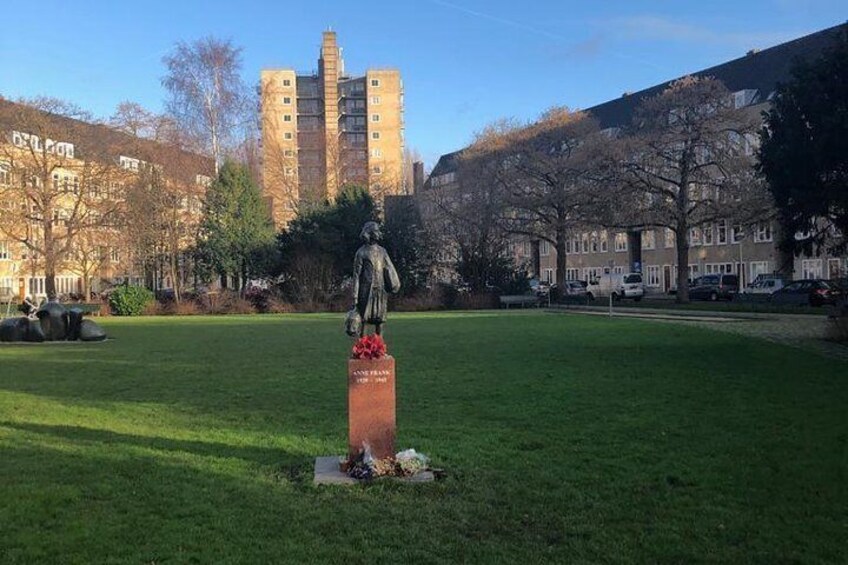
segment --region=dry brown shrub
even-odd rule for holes
[[[273,314],[283,314],[292,313],[296,311],[295,307],[292,305],[279,298],[272,296],[267,299],[265,312]]]
[[[398,298],[393,300],[390,306],[392,310],[403,312],[412,312],[438,310],[443,308],[441,296],[438,292],[432,291],[411,296]]]
[[[468,294],[459,294],[456,300],[455,308],[464,310],[487,309],[497,309],[499,306],[499,300],[497,295],[493,293],[470,293]]]
[[[154,300],[146,305],[143,311],[143,315],[148,316],[159,316],[167,314],[167,310],[166,306],[159,302]]]
[[[238,293],[231,291],[223,291],[215,297],[208,312],[212,314],[255,314],[256,310],[251,302],[241,297]]]
[[[201,314],[202,311],[198,303],[192,300],[184,300],[178,303],[172,303],[170,309],[172,314],[181,316],[196,315]]]

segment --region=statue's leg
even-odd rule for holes
[[[380,323],[376,323],[375,326],[375,331],[376,335],[382,335],[382,324]]]

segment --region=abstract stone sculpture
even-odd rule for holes
[[[83,319],[83,311],[77,308],[67,309],[56,301],[49,301],[40,308],[35,314],[37,319],[25,317],[5,319],[0,322],[0,342],[21,342],[70,341],[104,341],[107,336],[103,329],[93,321]]]
[[[66,339],[67,331],[67,313],[65,307],[59,303],[54,301],[47,301],[36,313],[45,337],[46,341],[62,341]]]
[[[79,339],[84,342],[99,341],[104,341],[107,337],[105,331],[93,321],[85,319],[81,323],[79,330]]]

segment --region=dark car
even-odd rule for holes
[[[805,279],[792,282],[772,294],[770,298],[770,302],[775,304],[820,306],[826,304],[835,304],[840,295],[840,293],[836,286],[828,281],[820,279]]]
[[[738,291],[738,276],[733,274],[709,274],[696,279],[689,289],[689,297],[692,299],[699,299],[715,301],[720,299],[725,300],[731,300]]]

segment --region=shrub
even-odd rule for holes
[[[207,313],[214,314],[255,314],[256,310],[251,302],[243,298],[236,292],[225,290],[217,294],[217,296],[210,294],[210,301]]]
[[[454,306],[455,308],[465,310],[490,309],[497,309],[499,306],[499,299],[497,294],[492,292],[486,292],[482,293],[463,293],[458,296]]]
[[[272,296],[266,301],[265,308],[266,306],[265,313],[278,314],[291,313],[295,311],[294,307],[290,304],[281,299],[274,296]]]
[[[145,309],[154,299],[153,293],[146,288],[133,286],[123,286],[114,290],[109,297],[109,302],[112,312],[118,316],[138,316],[143,314]]]

